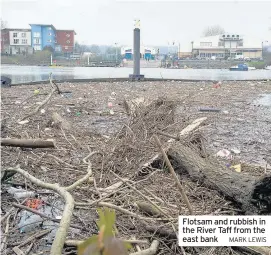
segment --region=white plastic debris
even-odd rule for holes
[[[108,102],[108,106],[109,108],[113,107],[113,106],[112,102]]]
[[[200,88],[201,91],[205,89],[201,88]]]
[[[43,115],[45,113],[45,109],[41,109],[41,111],[40,111]]]
[[[114,115],[114,111],[112,109],[108,112],[112,115]]]
[[[67,112],[70,113],[71,112],[69,108],[67,108]]]
[[[236,154],[240,154],[242,152],[238,149],[234,148],[230,150],[232,151],[232,152]]]
[[[229,111],[223,111],[224,114],[229,114]]]
[[[116,96],[116,92],[112,92],[111,94],[112,96]]]
[[[22,125],[28,123],[30,121],[28,120],[25,120],[17,122]]]
[[[46,131],[50,131],[52,129],[48,128],[43,129]]]
[[[22,102],[18,101],[15,101],[15,104],[20,104]]]
[[[224,149],[220,150],[220,151],[216,153],[216,156],[229,159],[232,158],[231,152],[230,151],[226,149]]]
[[[14,198],[18,199],[22,199],[35,197],[35,193],[31,191],[27,191],[23,189],[19,189],[12,187],[11,187],[6,191],[10,194],[12,194]]]

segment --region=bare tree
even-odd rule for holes
[[[0,18],[1,22],[1,30],[7,28],[7,22],[3,20]]]
[[[215,26],[210,26],[206,28],[205,29],[203,33],[203,36],[212,36],[219,35],[225,33],[224,27],[223,29],[222,27],[218,25],[213,25]]]

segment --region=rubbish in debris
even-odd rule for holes
[[[37,95],[41,92],[37,89],[34,90],[34,95]]]
[[[19,223],[18,226],[20,230],[20,233],[26,233],[31,232],[42,225],[43,219],[38,215],[28,211],[23,210],[19,215],[21,218]]]
[[[28,123],[30,121],[28,120],[24,120],[19,122],[18,123],[22,125]]]
[[[43,129],[46,131],[50,131],[52,129],[48,128]]]
[[[229,164],[228,162],[226,165],[227,168],[230,168],[231,166],[230,162]]]
[[[108,106],[109,108],[113,107],[113,106],[112,102],[108,102]]]
[[[114,111],[112,109],[108,112],[112,115],[114,115]]]
[[[210,108],[200,108],[199,111],[204,112],[220,112],[221,110],[220,109]]]
[[[201,88],[200,88],[201,91],[205,89]]]
[[[27,191],[23,189],[13,188],[15,187],[11,187],[6,191],[10,194],[14,196],[14,198],[19,199],[28,198],[35,197],[35,193],[31,191]]]
[[[26,202],[26,206],[30,208],[38,210],[37,209],[42,205],[44,205],[44,201],[40,199],[28,199]]]
[[[226,149],[224,149],[220,150],[219,152],[217,152],[216,156],[224,158],[231,159],[232,157],[231,152],[230,151]]]
[[[20,104],[22,102],[20,101],[15,101],[15,104]]]
[[[81,116],[81,112],[76,112],[76,116]]]
[[[224,114],[229,114],[229,111],[223,111]]]
[[[230,150],[232,151],[232,152],[236,154],[240,154],[242,152],[238,149],[234,148]]]
[[[62,95],[67,98],[71,98],[72,96],[72,92],[66,91],[67,92],[62,92]],[[79,97],[79,99],[80,99],[80,98]]]
[[[45,110],[43,109],[42,108],[40,112],[43,114],[45,113]]]
[[[112,92],[111,94],[112,96],[116,96],[116,92]]]
[[[238,165],[236,165],[229,167],[233,169],[237,172],[241,172],[241,164],[236,164]]]
[[[67,108],[67,112],[70,113],[71,112],[69,108]]]

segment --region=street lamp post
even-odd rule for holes
[[[191,45],[192,45],[191,56],[193,59],[193,46],[194,42],[192,40]]]
[[[264,57],[264,53],[263,55],[264,49],[263,43],[264,45],[264,43],[268,43],[268,41],[262,41],[262,60]]]

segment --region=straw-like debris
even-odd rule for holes
[[[157,135],[177,174],[180,184],[195,215],[231,215],[243,213],[244,209],[230,200],[219,190],[209,186],[204,182],[195,182],[190,173],[182,171],[184,166],[179,161],[177,147],[183,146],[194,153],[195,157],[205,162],[211,159],[204,141],[204,132],[199,130],[202,125],[208,125],[208,118],[188,118],[185,113],[180,122],[180,102],[166,97],[158,97],[153,100],[139,101],[131,107],[131,100],[119,100],[118,112],[113,115],[107,110],[98,108],[96,101],[74,95],[70,98],[54,87],[50,92],[49,86],[43,86],[35,97],[29,97],[30,87],[18,93],[14,87],[4,90],[1,129],[3,138],[8,139],[43,140],[54,139],[56,148],[37,148],[7,147],[2,144],[2,170],[1,174],[2,210],[1,222],[8,234],[2,246],[6,252],[28,253],[59,254],[63,247],[63,255],[76,251],[76,246],[79,242],[97,233],[98,229],[95,222],[98,216],[95,210],[99,207],[108,207],[116,210],[118,237],[129,241],[134,245],[131,254],[249,254],[239,250],[233,251],[232,247],[179,247],[177,241],[178,215],[189,215],[190,211],[185,200],[180,193],[161,154],[161,151],[153,136]],[[35,195],[37,200],[43,200],[42,208],[50,208],[50,215],[46,218],[40,213],[41,220],[37,226],[27,231],[22,231],[26,226],[19,225],[28,197],[16,197],[9,187],[20,188]],[[253,197],[261,197],[265,213],[270,213],[270,205],[267,201],[270,197],[270,177],[266,176],[261,183],[256,182],[261,178],[254,178],[256,187]],[[99,124],[118,117],[114,115],[119,115],[115,130],[105,136],[98,127],[94,133],[89,127],[91,120],[95,119]],[[70,206],[68,215],[63,201],[74,200]],[[59,238],[49,238],[51,232]],[[267,195],[262,195],[263,184]],[[29,122],[18,123],[22,119]],[[50,218],[55,218],[54,222],[50,223]],[[34,115],[32,109],[38,109]],[[14,203],[23,205],[14,207]],[[49,229],[49,235],[43,232]],[[63,221],[66,225],[63,230]]]

